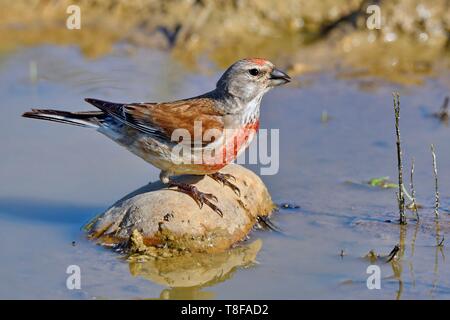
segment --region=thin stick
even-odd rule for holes
[[[450,99],[448,95],[445,99],[441,108],[438,112],[434,113],[433,116],[437,118],[441,121],[448,125],[449,117],[449,107]]]
[[[400,245],[398,244],[396,245],[395,245],[391,252],[388,254],[386,262],[390,262],[391,261],[395,258],[397,254],[400,250]]]
[[[435,216],[437,219],[439,217],[439,213],[440,201],[438,186],[438,174],[436,161],[436,157],[435,148],[434,144],[431,144],[431,148],[433,163],[433,168],[435,183],[435,206],[434,210]]]
[[[443,113],[447,112],[449,105],[450,100],[449,96],[446,96],[446,97],[441,108],[441,109]]]
[[[404,185],[403,187],[403,191],[405,199],[406,198],[410,201],[414,200],[413,199],[411,195],[409,195],[408,191]]]
[[[419,217],[417,205],[415,196],[414,179],[415,160],[413,157],[412,161],[410,175],[410,185],[412,201],[413,211],[414,211],[416,215],[417,220],[418,222],[420,218]]]
[[[402,159],[402,155],[401,144],[399,123],[400,115],[400,108],[399,93],[394,91],[393,96],[395,117],[396,139],[397,152],[398,168],[398,180],[399,190],[397,194],[397,198],[399,207],[400,220],[400,224],[406,224],[405,207],[405,202],[403,190],[404,189],[403,182],[403,176],[402,169],[403,171]]]
[[[441,241],[438,243],[438,247],[442,247],[444,245],[445,237],[443,236]]]

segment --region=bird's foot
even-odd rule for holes
[[[235,194],[240,197],[241,193],[239,188],[234,184],[231,181],[230,183],[231,180],[235,182],[237,180],[236,179],[233,175],[229,174],[219,173],[221,172],[217,172],[215,173],[209,175],[209,176],[216,181],[223,184],[225,186],[227,186],[232,189]]]
[[[169,184],[171,186],[176,186],[179,191],[187,194],[194,199],[199,206],[200,210],[203,206],[204,203],[211,208],[215,212],[220,216],[223,217],[223,212],[214,204],[210,201],[218,202],[217,197],[212,194],[199,191],[194,185],[187,184],[182,182],[170,181]]]

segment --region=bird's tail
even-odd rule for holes
[[[91,128],[98,128],[105,115],[102,111],[78,112],[71,112],[55,110],[45,109],[32,109],[31,111],[25,112],[22,116],[27,118],[31,118],[45,120],[62,123]]]

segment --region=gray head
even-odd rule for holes
[[[270,89],[275,86],[281,85],[289,82],[291,78],[285,73],[275,68],[275,66],[268,60],[257,58],[241,59],[229,67],[216,84],[217,89],[225,92],[240,99],[244,102],[248,102],[258,97],[260,97]]]

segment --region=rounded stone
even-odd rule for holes
[[[245,238],[260,217],[269,216],[275,207],[268,191],[261,179],[253,172],[241,166],[232,163],[220,171],[232,175],[237,179],[231,182],[240,189],[240,197],[230,187],[225,186],[208,176],[201,177],[195,176],[183,176],[176,178],[177,181],[195,185],[199,191],[214,194],[218,200],[217,205],[223,213],[223,218],[205,204],[202,208],[188,195],[173,188],[169,188],[160,182],[151,183],[129,194],[117,202],[106,211],[92,220],[85,228],[90,238],[95,239],[102,245],[120,245],[135,252],[146,250],[141,247],[167,248],[171,250],[165,255],[183,251],[198,252],[220,252],[229,248],[234,244]]]

